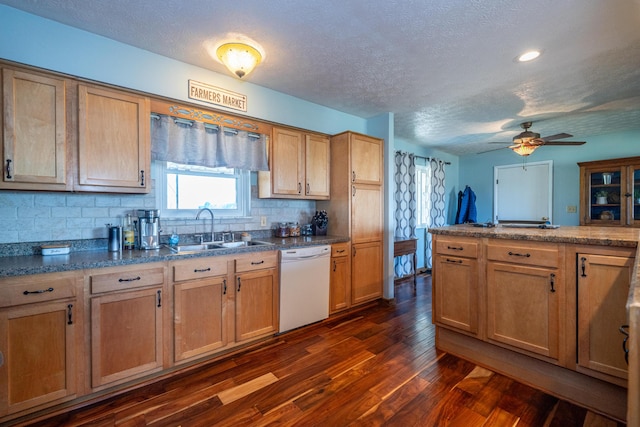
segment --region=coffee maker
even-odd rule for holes
[[[137,226],[138,244],[139,249],[144,250],[160,249],[160,234],[161,230],[160,227],[159,210],[155,209],[146,210],[142,209],[138,211],[138,222]]]

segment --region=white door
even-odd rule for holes
[[[553,161],[548,161],[513,165],[499,166],[494,167],[494,221],[503,223],[507,222],[552,222],[552,179]]]

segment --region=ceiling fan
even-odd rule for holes
[[[532,126],[532,122],[524,122],[519,125],[525,130],[513,138],[513,145],[507,147],[522,156],[528,156],[539,147],[545,145],[583,145],[587,141],[556,141],[558,140],[571,137],[573,135],[566,133],[561,133],[544,137],[540,137],[540,134],[528,130]]]

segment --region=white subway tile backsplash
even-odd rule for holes
[[[39,207],[43,206],[48,207],[61,207],[66,205],[66,199],[64,194],[55,193],[51,194],[44,193],[46,194],[39,194],[35,195],[34,200],[34,206]]]
[[[23,218],[50,217],[51,215],[50,208],[40,207],[36,208],[30,207],[18,207],[18,218]]]
[[[66,206],[85,207],[91,207],[95,206],[95,198],[93,195],[77,194],[71,194],[66,196]]]

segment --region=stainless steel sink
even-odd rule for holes
[[[216,250],[234,248],[238,248],[254,246],[273,245],[273,243],[262,241],[253,240],[247,242],[243,241],[233,242],[224,242],[220,241],[212,242],[208,242],[200,244],[188,244],[178,245],[175,247],[169,247],[170,250],[175,253],[190,253]]]

